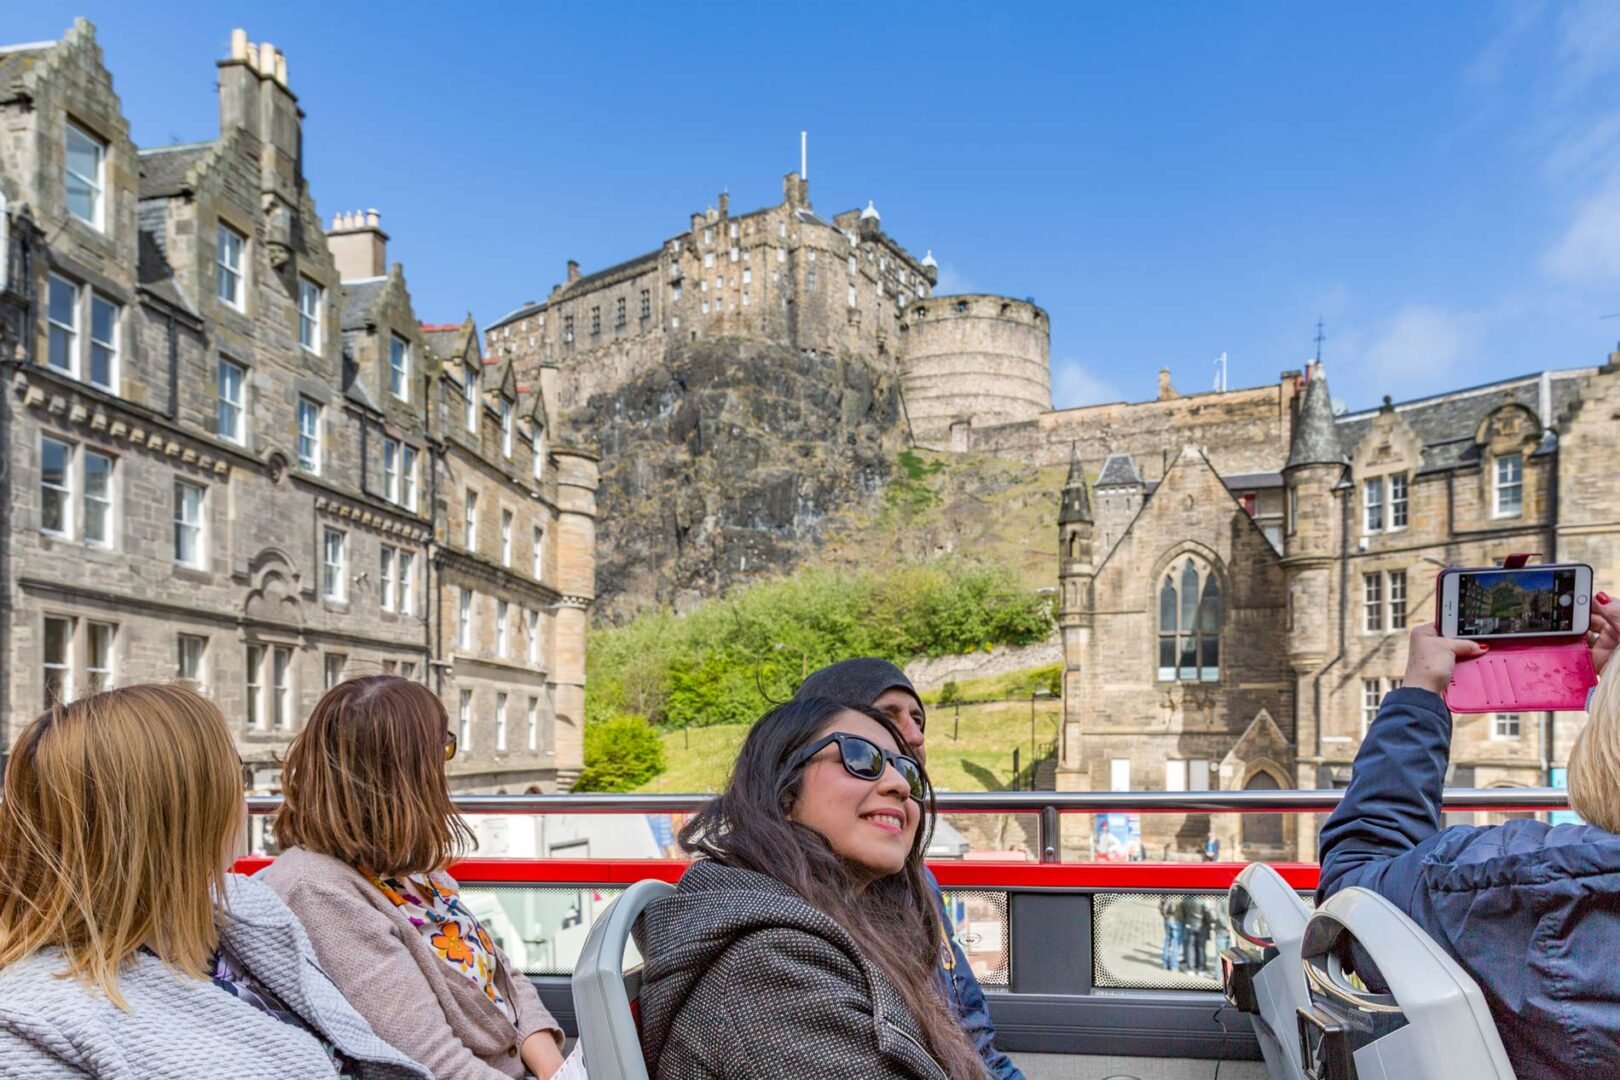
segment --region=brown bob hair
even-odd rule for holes
[[[0,803],[0,969],[51,945],[62,949],[67,974],[100,991],[119,1008],[128,1008],[118,989],[118,968],[144,943],[174,970],[202,980],[217,944],[227,868],[240,840],[246,814],[241,764],[225,721],[214,703],[179,685],[132,685],[50,708],[24,729],[12,750]]]
[[[380,675],[347,680],[326,691],[288,751],[283,767],[284,803],[274,822],[278,843],[332,856],[362,871],[386,878],[441,870],[476,841],[451,804],[445,770],[448,718],[440,699],[423,685],[398,676]]]

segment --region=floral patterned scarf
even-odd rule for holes
[[[500,963],[493,940],[461,898],[454,882],[445,875],[434,874],[383,879],[368,873],[371,882],[392,902],[403,909],[412,924],[422,932],[438,956],[453,969],[480,988],[491,1003],[504,1010],[508,1002],[495,986]]]

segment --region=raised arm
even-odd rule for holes
[[[1441,697],[1457,660],[1480,656],[1488,647],[1476,642],[1440,638],[1431,624],[1425,623],[1412,630],[1404,687],[1387,695],[1357,754],[1348,791],[1321,831],[1319,901],[1350,885],[1371,888],[1410,912],[1421,873],[1422,855],[1440,832],[1442,790],[1449,757],[1452,719]]]

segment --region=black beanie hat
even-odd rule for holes
[[[845,704],[870,706],[886,691],[896,688],[905,690],[922,705],[920,696],[902,670],[891,662],[879,658],[863,657],[838,662],[814,671],[802,682],[794,697],[800,699],[819,697]]]

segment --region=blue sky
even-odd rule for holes
[[[1030,296],[1051,312],[1054,391],[1060,405],[1151,397],[1161,366],[1187,391],[1209,388],[1216,354],[1228,352],[1232,387],[1267,382],[1309,357],[1318,316],[1326,320],[1325,356],[1334,393],[1354,408],[1541,369],[1600,363],[1619,337],[1620,271],[1620,9],[1612,2],[1306,6],[1259,3],[1106,5],[619,3],[609,5],[64,3],[38,0],[8,10],[3,32],[12,42],[57,37],[78,13],[92,18],[139,145],[206,139],[217,133],[213,61],[226,55],[233,25],[283,48],[304,111],[307,168],[321,212],[377,206],[425,321],[454,321],[470,308],[484,325],[560,280],[569,257],[592,270],[652,248],[728,188],[738,210],[779,201],[781,175],[798,165],[798,130],[809,128],[811,199],[824,213],[875,202],[893,236],[940,259],[943,287]]]

